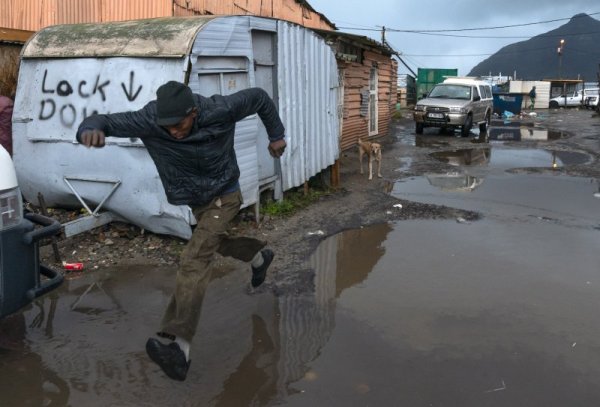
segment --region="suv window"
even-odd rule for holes
[[[487,87],[483,85],[480,85],[479,88],[479,92],[482,98],[490,98],[490,97],[487,91],[488,91]]]
[[[471,87],[464,85],[457,85],[437,84],[432,90],[428,97],[431,98],[456,99],[471,100]]]

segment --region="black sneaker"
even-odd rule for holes
[[[269,249],[265,249],[261,251],[263,258],[263,264],[258,267],[252,267],[252,276],[251,285],[255,288],[261,285],[264,281],[266,276],[266,272],[274,257],[273,251]]]
[[[184,353],[176,342],[173,342],[168,345],[163,344],[158,340],[154,338],[149,338],[146,344],[146,351],[152,361],[159,365],[166,375],[174,380],[183,381],[185,380],[191,361],[187,361]]]

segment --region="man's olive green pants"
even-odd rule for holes
[[[238,213],[242,202],[242,197],[239,190],[214,199],[206,205],[192,208],[197,224],[191,238],[185,247],[181,255],[179,268],[177,273],[175,290],[171,298],[162,320],[160,336],[177,337],[191,341],[195,333],[200,316],[203,299],[212,273],[211,263],[216,252],[224,256],[229,256],[245,262],[250,262],[259,251],[267,244],[263,241],[246,237],[229,237],[227,230],[229,224]]]

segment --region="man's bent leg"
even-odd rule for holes
[[[264,249],[266,242],[257,239],[246,237],[232,237],[226,236],[221,241],[217,251],[220,255],[229,256],[245,262],[251,262],[252,275],[251,284],[255,288],[261,285],[264,281],[266,276],[266,272],[274,257],[274,253],[269,249]],[[232,194],[222,197],[224,210],[229,210],[237,212],[240,209],[236,209],[238,199],[241,205],[241,195],[238,191],[239,198]]]
[[[215,199],[208,205],[193,209],[197,220],[197,225],[191,238],[181,255],[179,268],[176,280],[176,287],[161,323],[161,336],[170,337],[179,337],[191,342],[195,332],[200,316],[203,298],[211,276],[211,261],[221,242],[227,235],[226,231],[229,223],[239,210],[239,198],[236,211],[224,207],[220,199]]]

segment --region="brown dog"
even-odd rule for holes
[[[368,160],[369,172],[369,180],[373,179],[372,178],[372,172],[373,161],[378,161],[377,175],[380,179],[382,177],[381,172],[381,167],[382,149],[380,144],[378,143],[366,141],[362,141],[360,137],[358,139],[359,154],[360,168],[360,173],[363,174],[363,156],[367,155]]]

